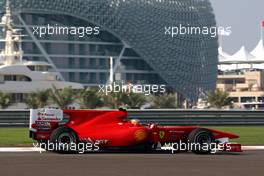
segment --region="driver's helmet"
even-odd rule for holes
[[[130,120],[131,124],[135,125],[139,125],[140,123],[141,122],[137,119],[132,119]]]

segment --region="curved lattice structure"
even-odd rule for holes
[[[140,56],[166,83],[187,98],[192,100],[196,99],[201,91],[204,92],[214,89],[217,75],[217,50],[218,46],[217,41],[217,37],[213,38],[209,35],[179,35],[172,37],[169,35],[165,35],[165,26],[179,26],[180,24],[194,26],[206,27],[216,26],[212,9],[209,0],[11,0],[11,9],[17,13],[60,14],[71,16],[99,26],[119,39],[124,44],[128,46]]]

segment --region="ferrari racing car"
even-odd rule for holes
[[[229,143],[229,139],[239,138],[234,134],[217,130],[205,128],[198,126],[163,126],[155,123],[143,125],[139,120],[133,119],[128,119],[127,111],[122,109],[118,110],[71,110],[51,109],[47,108],[45,109],[30,109],[30,137],[36,140],[40,143],[51,144],[62,144],[68,146],[71,144],[89,144],[91,151],[92,149],[109,150],[119,150],[123,149],[130,150],[141,150],[146,151],[167,150],[178,151],[191,151],[197,154],[205,154],[212,153],[213,150],[233,152],[241,152],[241,144]],[[53,147],[53,151],[73,151],[77,149],[67,148]]]

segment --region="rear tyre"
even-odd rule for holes
[[[192,152],[198,154],[209,154],[211,151],[212,150],[211,145],[214,141],[214,139],[213,134],[209,130],[201,128],[199,128],[194,130],[189,134],[188,138],[189,144],[192,146],[191,149]]]
[[[71,149],[73,148],[70,146],[74,145],[77,146],[77,142],[78,142],[77,136],[74,131],[67,127],[63,126],[62,126],[53,131],[51,135],[50,140],[52,144],[54,149],[53,151],[58,152],[64,153],[71,152],[77,152]]]

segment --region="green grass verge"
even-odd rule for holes
[[[211,128],[234,133],[240,136],[240,138],[231,140],[231,142],[237,142],[242,144],[243,145],[264,145],[264,126],[227,126],[223,127],[215,126],[211,126],[208,128]]]
[[[29,137],[29,132],[28,128],[0,128],[0,145],[1,147],[6,146],[32,146],[33,140],[32,141]]]
[[[223,127],[215,126],[211,126],[207,128],[212,128],[228,132],[231,132],[236,134],[240,136],[240,137],[241,138],[232,140],[232,142],[237,142],[242,144],[243,145],[264,145],[264,127],[260,126],[227,126]],[[28,132],[28,128],[0,128],[0,145],[1,147],[6,146],[31,146],[34,141],[29,138]]]

